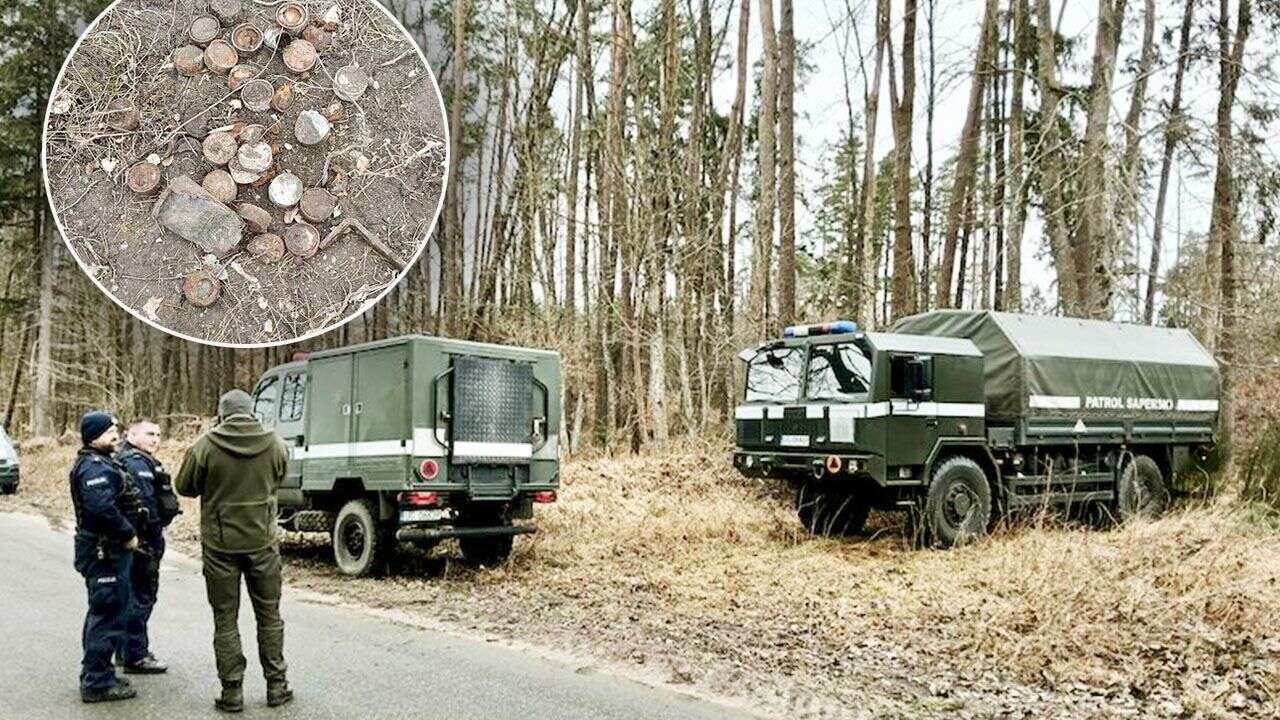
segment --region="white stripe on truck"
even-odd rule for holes
[[[532,457],[532,445],[528,443],[509,443],[457,441],[453,443],[453,457],[486,457],[527,459]]]
[[[331,459],[353,457],[392,457],[405,456],[428,457],[445,457],[447,449],[437,441],[431,428],[415,428],[413,440],[394,440],[312,444],[307,447],[289,447],[290,458],[295,460],[318,459]],[[534,457],[532,443],[519,443],[455,442],[454,447],[454,457],[490,457],[497,458],[530,459]],[[551,435],[537,454],[538,459],[558,459],[558,435]]]
[[[1031,408],[1048,409],[1080,409],[1081,405],[1081,400],[1079,396],[1038,395],[1033,394],[1029,396],[1029,405]]]
[[[1219,401],[1215,399],[1178,399],[1176,402],[1176,410],[1182,412],[1218,412],[1219,408]]]

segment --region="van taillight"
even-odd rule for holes
[[[434,506],[438,504],[438,495],[433,492],[425,492],[411,491],[402,493],[400,499],[402,504],[412,506]]]
[[[437,477],[439,473],[439,465],[437,461],[433,459],[424,459],[419,466],[419,473],[423,480],[431,480]]]
[[[536,503],[552,503],[557,501],[557,495],[556,491],[541,491],[533,493],[533,501]]]

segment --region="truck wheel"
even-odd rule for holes
[[[342,574],[358,577],[377,575],[384,570],[391,543],[390,539],[382,529],[377,519],[377,507],[374,501],[367,499],[356,499],[348,502],[341,508],[335,521],[332,538],[335,561]]]
[[[459,544],[466,563],[473,566],[496,566],[506,561],[512,552],[514,536],[510,535],[467,537],[459,538]],[[512,525],[512,521],[502,509],[487,509],[485,510],[473,510],[463,517],[460,524],[465,527],[507,527]]]
[[[802,524],[812,534],[825,536],[853,536],[861,533],[870,512],[870,504],[853,493],[825,490],[809,485],[803,485],[796,495],[797,513]]]
[[[1122,471],[1117,491],[1117,511],[1121,520],[1126,521],[1135,518],[1156,519],[1164,514],[1170,501],[1169,491],[1164,481],[1159,467],[1153,459],[1144,455],[1135,455]]]
[[[927,493],[922,521],[926,541],[944,548],[967,544],[986,533],[992,514],[992,495],[989,481],[981,467],[975,461],[963,456],[956,456],[948,459],[938,466]]]

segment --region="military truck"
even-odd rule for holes
[[[870,509],[909,510],[926,540],[941,547],[965,543],[983,534],[1001,510],[1064,504],[1112,513],[1120,518],[1160,516],[1170,501],[1170,477],[1191,463],[1204,460],[1217,440],[1220,381],[1216,362],[1188,331],[1090,320],[1003,313],[946,310],[904,318],[888,332],[862,332],[849,321],[787,328],[783,337],[742,352],[746,367],[743,401],[736,409],[734,467],[748,476],[783,478],[796,484],[800,520],[814,531],[833,534],[860,533]]]
[[[20,480],[20,463],[15,444],[8,436],[3,427],[0,427],[0,493],[7,494],[12,494],[17,491]]]
[[[336,565],[348,576],[379,574],[399,542],[429,547],[447,538],[457,538],[466,561],[491,566],[510,555],[515,535],[535,532],[533,525],[514,521],[532,519],[534,504],[556,502],[559,483],[558,431],[561,417],[560,360],[554,352],[413,335],[300,355],[291,362],[266,370],[254,390],[254,412],[264,425],[274,429],[290,449],[287,476],[279,495],[279,523],[287,530],[329,533]]]

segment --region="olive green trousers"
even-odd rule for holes
[[[256,620],[259,658],[267,682],[285,681],[287,669],[283,654],[284,626],[279,610],[282,589],[281,560],[278,545],[273,545],[262,550],[244,553],[229,553],[203,547],[203,568],[208,600],[213,612],[214,624],[213,642],[218,676],[222,682],[242,682],[246,665],[238,627],[241,577],[243,577]]]

